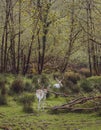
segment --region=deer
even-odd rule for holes
[[[38,79],[38,83],[40,87],[40,89],[37,89],[36,92],[36,96],[38,100],[38,110],[42,109],[40,108],[42,107],[44,111],[44,106],[46,98],[46,96],[48,92],[49,86],[45,89],[44,88],[40,83],[40,79]]]
[[[61,80],[60,80],[57,78],[54,79],[58,82],[57,83],[53,85],[53,89],[54,88],[60,89],[62,86],[63,88],[63,86],[62,82],[64,78]]]

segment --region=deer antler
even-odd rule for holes
[[[54,79],[58,82],[59,82],[61,81],[57,78]]]
[[[38,80],[38,84],[41,88],[41,79],[39,77],[38,79],[37,82]]]

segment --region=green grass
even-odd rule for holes
[[[72,97],[64,98],[60,97],[56,98],[52,95],[51,96],[48,100],[47,98],[45,105],[47,109],[44,110],[46,111],[37,111],[37,101],[35,98],[35,102],[33,102],[34,113],[28,114],[23,112],[23,108],[21,104],[15,101],[16,99],[17,100],[19,96],[16,95],[12,95],[15,97],[8,97],[8,105],[4,106],[0,106],[0,127],[2,126],[11,127],[12,129],[13,130],[101,130],[101,117],[97,116],[96,112],[94,113],[82,114],[84,113],[64,113],[52,114],[49,112],[49,108],[51,108],[51,107],[64,104],[69,101],[73,99],[77,98],[77,94],[72,96],[76,96],[76,97]],[[0,75],[0,77],[1,79],[5,77],[7,81],[6,85],[7,85],[8,89],[10,85],[16,77],[17,76],[9,75]],[[28,79],[24,77],[21,77],[25,83],[26,81],[31,83],[33,81],[30,79]],[[49,79],[53,81],[52,77]],[[89,102],[87,105],[90,106]],[[0,129],[0,130],[4,130],[2,129]],[[89,95],[84,95],[87,96]],[[15,100],[13,100],[14,98]],[[34,95],[34,92],[33,93]]]
[[[9,105],[7,106],[0,106],[0,126],[6,126],[10,127],[14,130],[91,130],[101,130],[101,126],[100,121],[101,123],[101,117],[97,117],[95,113],[91,114],[85,114],[69,113],[51,114],[47,112],[48,110],[38,112],[37,109],[37,102],[36,100],[33,104],[33,107],[35,111],[35,113],[29,114],[25,114],[22,110],[22,106],[21,108],[20,104],[19,104],[12,100],[12,98],[9,98]],[[46,101],[46,106],[51,107],[55,105],[60,105],[66,102],[64,98],[57,98],[55,99],[52,97]]]

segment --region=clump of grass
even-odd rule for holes
[[[72,71],[68,72],[66,72],[64,76],[66,77],[64,78],[70,81],[74,84],[76,84],[78,80],[79,81],[81,79],[81,75],[78,73],[76,73]]]
[[[83,90],[85,92],[92,92],[93,90],[93,88],[91,84],[88,80],[85,79],[85,80],[80,81],[80,86]]]
[[[0,96],[0,105],[7,105],[7,89],[5,85],[5,82],[2,82],[2,84]]]
[[[100,93],[101,91],[101,76],[92,76],[92,77],[84,79],[78,82],[78,84],[83,91],[86,92],[91,92],[95,90],[99,91]]]
[[[35,87],[36,88],[40,88],[40,85],[38,83],[38,79],[40,79],[40,83],[42,87],[43,85],[44,89],[45,87],[46,89],[49,84],[49,80],[45,74],[41,74],[43,75],[34,75],[32,81],[32,82]]]
[[[0,105],[7,105],[7,96],[2,96],[4,95],[0,94]]]
[[[31,82],[27,81],[26,80],[24,87],[24,91],[29,92],[33,92],[35,88],[33,84]]]
[[[31,113],[34,112],[33,107],[34,95],[27,93],[23,94],[19,99],[20,104],[21,103],[23,107],[23,111],[27,113]]]
[[[22,79],[18,78],[19,79],[15,79],[12,83],[10,89],[11,91],[17,94],[19,94],[23,92],[24,88],[24,83]]]
[[[90,70],[87,68],[81,68],[79,71],[80,74],[85,76],[86,77],[90,77]]]

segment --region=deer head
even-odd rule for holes
[[[59,80],[57,77],[56,79],[57,83],[61,86],[59,87],[63,87],[62,81],[63,81],[64,78],[62,78],[62,80]]]

